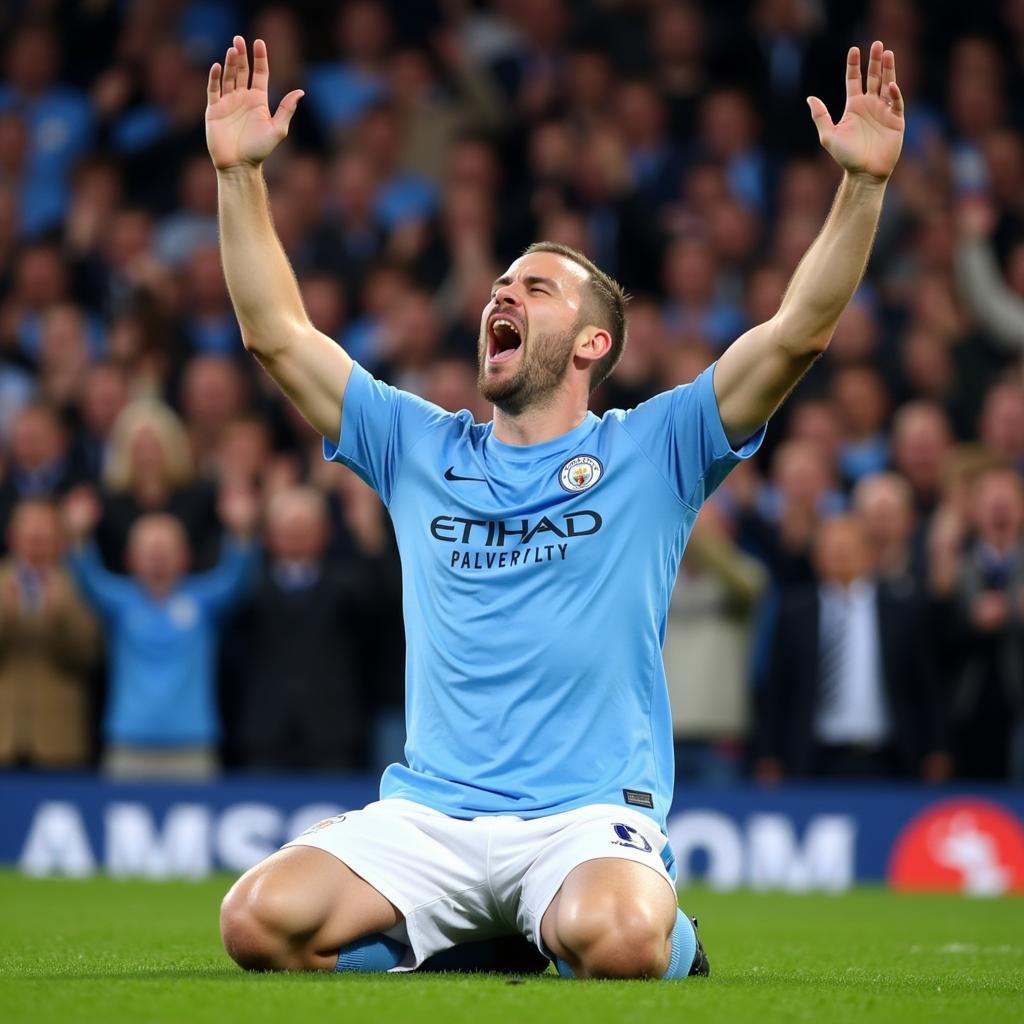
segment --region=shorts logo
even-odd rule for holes
[[[621,823],[614,823],[612,827],[617,839],[611,840],[613,844],[638,850],[645,853],[652,853],[653,849],[645,837],[636,829],[631,826]]]
[[[338,815],[321,820],[312,825],[304,831],[301,835],[307,835],[315,833],[345,820],[346,814],[343,813]]]
[[[595,457],[588,455],[581,455],[572,458],[563,464],[559,473],[559,482],[564,490],[574,493],[585,491],[597,483],[603,474],[603,467],[601,462]]]
[[[1024,824],[1003,806],[982,799],[967,797],[943,801],[929,807],[907,824],[894,845],[887,872],[890,883],[897,890],[945,890],[992,896],[1024,891]]]

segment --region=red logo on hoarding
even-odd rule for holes
[[[893,888],[905,890],[954,890],[976,895],[996,895],[1013,891],[1024,891],[1024,826],[1016,816],[1000,805],[979,798],[945,800],[925,810],[907,825],[897,839],[889,861],[887,876]]]

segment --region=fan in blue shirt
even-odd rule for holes
[[[93,542],[82,545],[71,554],[70,564],[80,588],[102,618],[106,628],[110,668],[109,692],[103,730],[110,765],[127,762],[159,773],[174,752],[207,752],[210,764],[220,733],[216,702],[216,671],[220,626],[225,614],[243,595],[256,569],[258,548],[247,539],[255,519],[255,499],[234,495],[221,501],[222,515],[232,530],[218,564],[206,573],[187,575],[188,543],[182,524],[170,514],[152,514],[139,518],[129,534],[127,561],[132,575],[124,576],[107,571]],[[66,517],[76,534],[84,539],[97,517],[94,499],[78,491],[67,498]]]

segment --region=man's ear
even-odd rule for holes
[[[606,329],[592,326],[588,326],[582,331],[576,347],[575,356],[585,360],[592,365],[608,354],[613,344],[609,333]]]

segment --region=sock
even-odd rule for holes
[[[662,978],[667,979],[687,978],[696,953],[696,933],[691,921],[681,910],[677,910],[677,917],[671,939],[671,949],[669,966]],[[575,978],[573,970],[567,963],[559,958],[554,958],[554,962],[559,975],[564,978]]]
[[[386,972],[398,966],[403,960],[408,949],[406,945],[381,933],[374,933],[340,948],[335,972]]]
[[[681,910],[677,910],[677,917],[675,926],[673,930],[669,966],[662,979],[680,979],[688,976],[696,954],[697,942],[696,932],[691,921]]]

